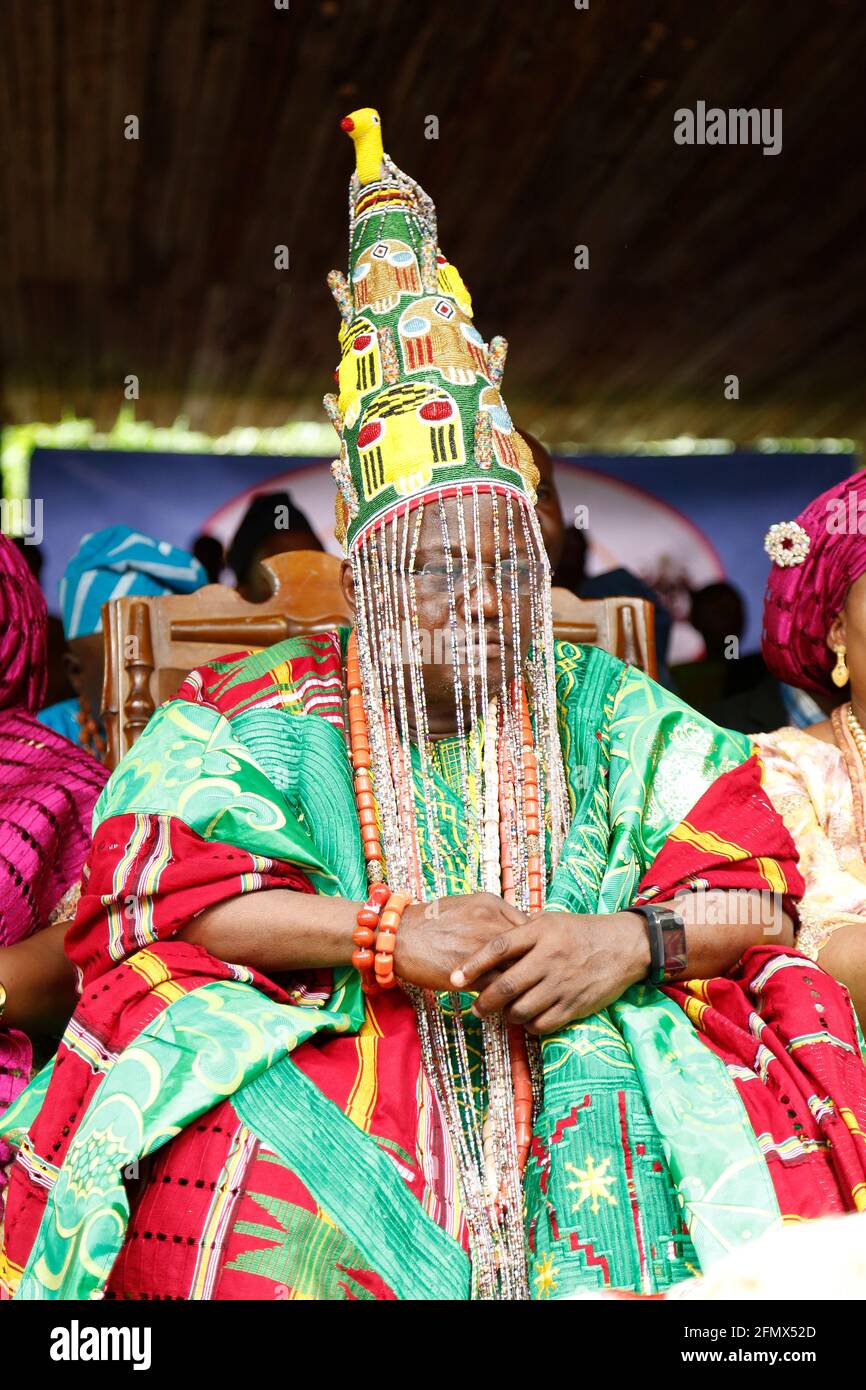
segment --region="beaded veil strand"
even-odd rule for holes
[[[342,122],[356,144],[357,166],[350,197],[350,285],[337,271],[328,277],[342,316],[339,394],[325,399],[339,436],[337,519],[354,580],[355,622],[347,669],[351,755],[371,898],[359,915],[355,958],[366,991],[395,986],[390,953],[406,902],[430,901],[455,893],[490,892],[531,913],[543,907],[547,874],[556,864],[567,829],[568,806],[557,724],[549,565],[534,510],[535,473],[528,447],[514,429],[499,391],[506,344],[499,338],[488,347],[472,323],[471,301],[459,275],[439,251],[432,202],[382,152],[378,115],[365,109]],[[468,1013],[469,998],[404,986],[417,1011],[424,1067],[453,1151],[470,1243],[476,1297],[528,1297],[521,1184],[541,1075],[524,1031],[496,1017],[479,1022]],[[433,794],[433,743],[427,710],[431,672],[441,692],[444,674],[453,692],[457,776],[466,819],[466,868],[455,883],[453,853],[445,847]],[[431,611],[439,615],[433,632],[425,628]],[[426,564],[417,563],[422,535]]]

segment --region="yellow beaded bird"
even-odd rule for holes
[[[367,107],[355,110],[340,121],[340,128],[347,133],[353,141],[358,178],[362,186],[373,183],[384,177],[383,159],[384,155],[380,115],[375,109]],[[471,318],[473,312],[470,294],[455,266],[445,260],[440,251],[438,257],[438,291],[454,298],[466,314]]]
[[[355,147],[356,165],[358,175],[361,185],[367,185],[380,179],[382,175],[383,146],[379,113],[374,108],[360,108],[346,116],[340,123],[342,129],[349,134]]]

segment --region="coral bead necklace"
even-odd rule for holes
[[[392,894],[387,885],[372,782],[369,732],[363,702],[357,642],[354,631],[350,636],[347,654],[348,718],[356,805],[370,890],[368,902],[359,910],[352,962],[361,974],[362,987],[367,994],[396,984],[391,961],[401,914],[410,899],[406,894]],[[498,702],[494,699],[489,706],[485,737],[485,799],[482,854],[485,889],[515,902],[515,875],[509,827],[515,818],[517,799],[514,769],[503,740],[497,736],[499,719]],[[543,907],[543,864],[541,848],[538,768],[525,689],[520,683],[520,749],[522,772],[522,819],[527,855],[528,907],[531,915]],[[532,1136],[533,1088],[523,1027],[511,1025],[508,1029],[508,1048],[511,1066],[514,1120],[519,1174],[524,1172]]]

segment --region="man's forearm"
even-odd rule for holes
[[[250,966],[267,973],[298,969],[349,965],[354,947],[352,940],[359,904],[343,898],[301,893],[281,888],[241,895],[206,909],[176,934],[178,938],[203,945],[217,958]]]
[[[63,921],[49,927],[18,943],[0,949],[0,980],[6,991],[7,1000],[1,1025],[21,1029],[28,1033],[56,1033],[64,1028],[77,1002],[74,967],[64,953],[64,936],[70,922]]]
[[[757,891],[710,890],[684,893],[675,899],[653,905],[676,910],[686,924],[687,960],[686,978],[707,979],[726,974],[736,963],[745,950],[752,945],[789,946],[793,944],[794,934],[792,919],[783,911],[779,895]]]

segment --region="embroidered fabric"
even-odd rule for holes
[[[765,770],[764,787],[791,834],[799,852],[799,866],[807,889],[798,907],[800,923],[795,946],[816,963],[833,932],[846,925],[866,926],[866,868],[858,834],[850,775],[842,751],[798,728],[784,727],[769,734],[755,736],[753,741],[762,758]]]
[[[48,925],[52,926],[61,921],[71,921],[75,914],[76,909],[82,890],[81,880],[79,879],[67,889],[55,906],[50,915]]]

